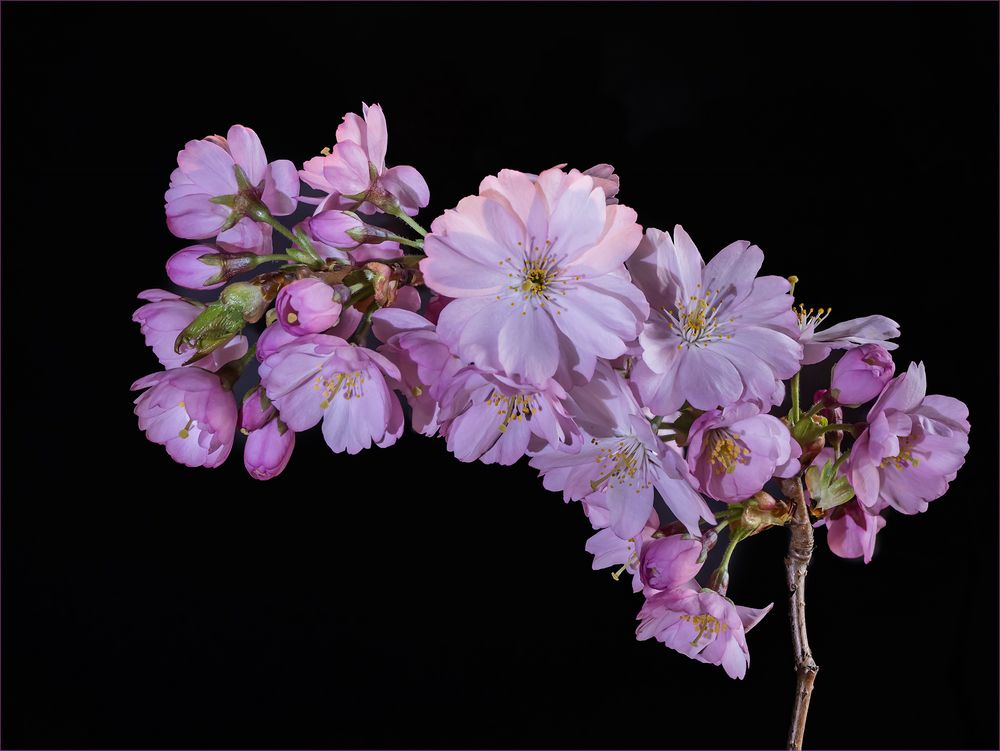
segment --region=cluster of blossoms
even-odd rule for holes
[[[633,210],[618,202],[619,178],[608,164],[581,171],[560,165],[536,175],[504,169],[423,229],[413,218],[429,201],[428,185],[413,166],[386,167],[387,131],[382,109],[377,104],[343,118],[334,145],[296,170],[288,160],[269,162],[255,133],[244,126],[185,144],[165,197],[168,228],[176,236],[196,241],[167,260],[167,274],[176,286],[199,291],[222,287],[217,300],[206,304],[159,289],[143,291],[134,319],[165,370],[136,381],[139,427],[181,464],[215,468],[229,456],[238,429],[245,434],[244,464],[252,477],[266,481],[283,472],[294,449],[295,435],[322,423],[323,438],[335,453],[393,445],[407,422],[425,436],[442,436],[458,460],[510,465],[527,456],[547,488],[580,505],[596,532],[586,545],[596,568],[613,567],[615,580],[627,571],[644,599],[637,633],[742,679],[749,663],[746,633],[771,609],[739,606],[727,597],[730,558],[736,544],[771,527],[789,524],[795,500],[773,496],[782,482],[805,480],[804,502],[836,555],[869,561],[887,509],[914,515],[945,493],[968,451],[967,408],[954,398],[928,394],[922,363],[895,376],[896,322],[876,315],[820,329],[830,311],[793,306],[794,277],[762,276],[763,251],[748,242],[734,242],[706,261],[685,230],[642,229]],[[824,363],[837,351],[828,387],[800,407],[799,374],[803,366]],[[239,376],[255,365],[260,381],[239,398],[232,391]],[[276,218],[293,214],[301,203],[314,210],[289,229]],[[875,402],[862,421],[845,422],[844,410]],[[252,347],[243,331],[260,320],[267,324]],[[723,534],[727,540],[711,571],[702,572]],[[271,248],[275,230],[289,242],[281,254]],[[302,195],[302,182],[321,195]]]

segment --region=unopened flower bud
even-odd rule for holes
[[[222,266],[218,258],[221,254],[214,248],[204,245],[194,245],[174,253],[168,260],[166,264],[167,275],[174,284],[190,289],[212,289],[221,286],[226,280]]]
[[[311,218],[310,227],[313,234],[320,242],[333,247],[348,250],[355,248],[363,244],[378,244],[394,237],[393,233],[381,227],[367,224],[358,215],[351,212],[330,210],[322,212]]]
[[[241,407],[240,416],[240,429],[246,434],[263,428],[275,416],[276,411],[262,387],[258,385],[244,396]]]
[[[831,385],[831,390],[838,403],[849,406],[856,406],[867,402],[878,396],[894,375],[895,365],[889,352],[879,344],[865,344],[847,352],[833,367]]]
[[[231,310],[239,312],[246,323],[254,323],[262,317],[269,306],[270,301],[264,294],[260,286],[250,282],[236,282],[226,287],[220,294],[219,301]]]
[[[248,435],[244,451],[244,464],[251,477],[260,480],[268,480],[280,474],[287,465],[294,448],[295,433],[284,425],[280,419],[273,419],[261,428],[253,431]]]
[[[281,289],[276,300],[277,320],[280,326],[288,332],[297,336],[322,332],[338,323],[343,306],[347,299],[344,295],[346,288],[341,285],[332,287],[316,278],[306,278],[295,281]]]
[[[642,547],[641,552],[639,573],[644,584],[653,588],[661,590],[674,588],[694,578],[701,569],[703,562],[702,556],[703,544],[702,540],[684,535],[672,535],[653,540]]]

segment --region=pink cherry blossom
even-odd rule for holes
[[[258,255],[271,255],[273,248],[273,232],[271,226],[254,220],[248,217],[242,217],[234,226],[219,233],[215,240],[215,244],[223,251],[229,253],[249,252]]]
[[[235,167],[239,166],[247,178],[253,198],[264,203],[273,215],[282,216],[294,212],[299,192],[298,176],[293,163],[284,159],[269,163],[255,131],[240,125],[233,125],[225,137],[215,136],[189,141],[178,155],[178,167],[171,175],[170,186],[165,195],[168,228],[175,236],[191,239],[202,239],[216,236],[225,228],[232,212],[232,208],[211,200],[221,196],[234,196],[240,193]]]
[[[837,391],[836,401],[842,405],[857,406],[876,398],[891,379],[895,371],[895,365],[889,352],[879,344],[864,344],[845,353],[833,367],[831,378],[831,388]]]
[[[708,410],[742,401],[757,401],[764,409],[779,400],[784,393],[780,381],[797,373],[802,352],[787,279],[775,276],[756,277],[763,261],[763,251],[747,242],[729,244],[706,265],[688,234],[678,224],[673,239],[664,231],[649,229],[628,265],[636,284],[644,291],[652,310],[640,337],[642,356],[632,373],[646,407],[661,415],[676,411],[686,401],[698,409]]]
[[[150,289],[139,294],[139,299],[150,301],[135,311],[132,320],[140,324],[141,333],[161,364],[168,369],[179,368],[189,360],[192,354],[191,347],[185,346],[179,353],[175,351],[175,343],[178,336],[204,309],[203,305],[195,301],[188,300],[166,290]],[[242,357],[247,353],[248,343],[245,336],[237,335],[215,350],[190,365],[210,371],[217,371],[225,364]]]
[[[703,566],[704,559],[702,554],[705,546],[701,539],[686,534],[680,535],[675,534],[655,539],[644,545],[641,550],[639,572],[643,582],[650,588],[658,590],[674,589],[695,578]]]
[[[567,500],[583,500],[594,506],[607,509],[611,528],[623,540],[639,533],[653,508],[654,490],[659,493],[668,507],[692,534],[699,534],[699,518],[714,524],[714,516],[701,496],[692,488],[687,468],[679,454],[658,439],[624,380],[603,362],[596,370],[592,381],[571,391],[566,403],[568,411],[584,432],[584,444],[576,453],[549,447],[530,460],[531,466],[539,470],[546,489],[562,491]]]
[[[698,590],[692,581],[689,587],[673,589],[655,594],[646,600],[638,615],[641,623],[637,630],[637,639],[642,640],[654,638],[684,655],[701,662],[723,666],[729,677],[743,679],[749,664],[749,652],[745,636],[770,610],[773,604],[761,609],[754,609],[735,605],[732,601],[712,590],[704,589]]]
[[[855,558],[862,557],[866,564],[872,560],[877,533],[885,526],[886,520],[874,509],[870,509],[855,499],[831,510],[820,523],[827,527],[827,544],[832,552],[843,558]]]
[[[617,580],[624,571],[632,575],[632,588],[635,593],[643,590],[643,581],[639,575],[640,556],[642,552],[651,542],[660,525],[658,515],[653,511],[640,533],[636,536],[625,539],[620,538],[609,528],[601,529],[586,542],[585,549],[594,556],[592,569],[597,570],[614,566],[618,569],[611,575]]]
[[[926,377],[923,363],[911,363],[907,371],[890,382],[867,415],[867,427],[852,446],[847,475],[859,501],[869,509],[876,509],[880,499],[901,513],[913,514],[925,511],[929,502],[942,496],[964,462],[969,446],[968,408],[964,403],[951,397],[926,394]]]
[[[398,242],[386,241],[379,243],[371,243],[359,244],[352,242],[349,248],[341,248],[323,242],[316,234],[313,227],[313,217],[307,217],[298,224],[295,229],[304,233],[311,243],[314,249],[321,258],[347,264],[359,264],[377,260],[385,260],[402,256],[403,252]]]
[[[800,306],[796,309],[799,331],[799,341],[803,346],[803,366],[819,363],[826,359],[833,349],[851,349],[866,344],[877,344],[888,350],[894,350],[899,346],[889,340],[898,337],[900,333],[898,323],[884,316],[876,315],[853,319],[839,323],[823,331],[815,330],[829,315],[831,310],[822,308],[817,311]]]
[[[337,130],[337,142],[330,153],[312,158],[304,164],[299,176],[310,186],[327,194],[319,203],[317,212],[334,209],[358,211],[369,214],[384,210],[384,196],[391,196],[406,214],[413,216],[429,203],[429,189],[425,180],[415,168],[408,166],[387,167],[385,161],[387,146],[387,131],[385,118],[380,104],[363,105],[363,117],[348,112]]]
[[[295,433],[284,425],[280,419],[276,418],[267,422],[264,426],[249,433],[244,450],[244,466],[252,477],[259,480],[269,480],[279,475],[287,465],[295,445]]]
[[[375,443],[380,447],[392,446],[403,431],[403,412],[399,401],[386,382],[386,377],[399,380],[401,375],[397,367],[377,352],[350,344],[341,338],[324,334],[309,334],[288,342],[269,355],[259,366],[260,377],[269,399],[275,404],[284,422],[297,433],[306,430],[323,420],[323,436],[333,451],[355,454]]]
[[[262,387],[258,385],[244,395],[240,409],[240,428],[242,432],[247,433],[258,430],[272,420],[277,413],[274,407],[267,398]]]
[[[295,281],[282,288],[278,294],[275,305],[278,323],[288,332],[298,336],[322,332],[336,325],[339,321],[343,306],[351,295],[344,285],[331,286],[316,278],[303,278]]]
[[[224,386],[217,375],[197,367],[174,368],[149,375],[134,382],[130,390],[148,389],[135,400],[135,413],[139,419],[139,427],[152,442],[164,445],[169,455],[177,462],[191,467],[202,466],[213,468],[223,463],[230,453],[234,439],[237,420],[237,406],[232,392]]]
[[[446,387],[451,377],[461,368],[461,364],[438,338],[434,324],[414,312],[398,308],[384,308],[373,314],[373,330],[377,338],[384,342],[377,350],[399,368],[401,379],[391,383],[407,400],[412,410],[411,422],[414,430],[428,436],[434,435],[438,432],[439,392]]]
[[[744,501],[762,489],[772,477],[791,477],[799,471],[800,446],[792,437],[786,425],[773,415],[761,414],[756,404],[744,402],[706,412],[695,420],[691,427],[688,438],[687,464],[700,490],[715,499],[731,503]]]
[[[448,449],[462,462],[478,461],[511,465],[522,457],[548,447],[578,450],[582,439],[581,432],[562,404],[567,392],[553,379],[543,386],[526,385],[512,379],[483,371],[474,366],[468,366],[451,376],[440,397],[439,430],[447,439]]]
[[[625,353],[626,343],[636,338],[649,309],[640,291],[632,285],[623,265],[642,236],[633,210],[620,205],[606,206],[603,191],[587,176],[549,169],[533,181],[524,173],[506,170],[481,182],[479,195],[467,197],[432,223],[432,233],[425,238],[426,258],[420,263],[427,285],[439,294],[456,298],[441,311],[437,332],[458,357],[479,367],[541,386],[554,377],[565,387],[591,378],[598,357],[613,358]]]

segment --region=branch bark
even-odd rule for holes
[[[787,749],[802,749],[803,740],[812,691],[819,668],[814,660],[808,640],[805,609],[805,580],[814,549],[814,536],[800,478],[796,477],[783,481],[782,490],[793,506],[788,553],[785,559],[786,574],[790,597],[790,618],[796,673],[796,689],[787,743]]]

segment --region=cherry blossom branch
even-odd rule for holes
[[[787,744],[787,749],[801,749],[812,691],[819,668],[814,660],[808,640],[805,609],[805,582],[808,568],[814,549],[814,537],[801,479],[796,477],[783,481],[782,490],[793,506],[788,554],[785,559],[786,574],[790,595],[790,618],[796,673],[796,690]]]

